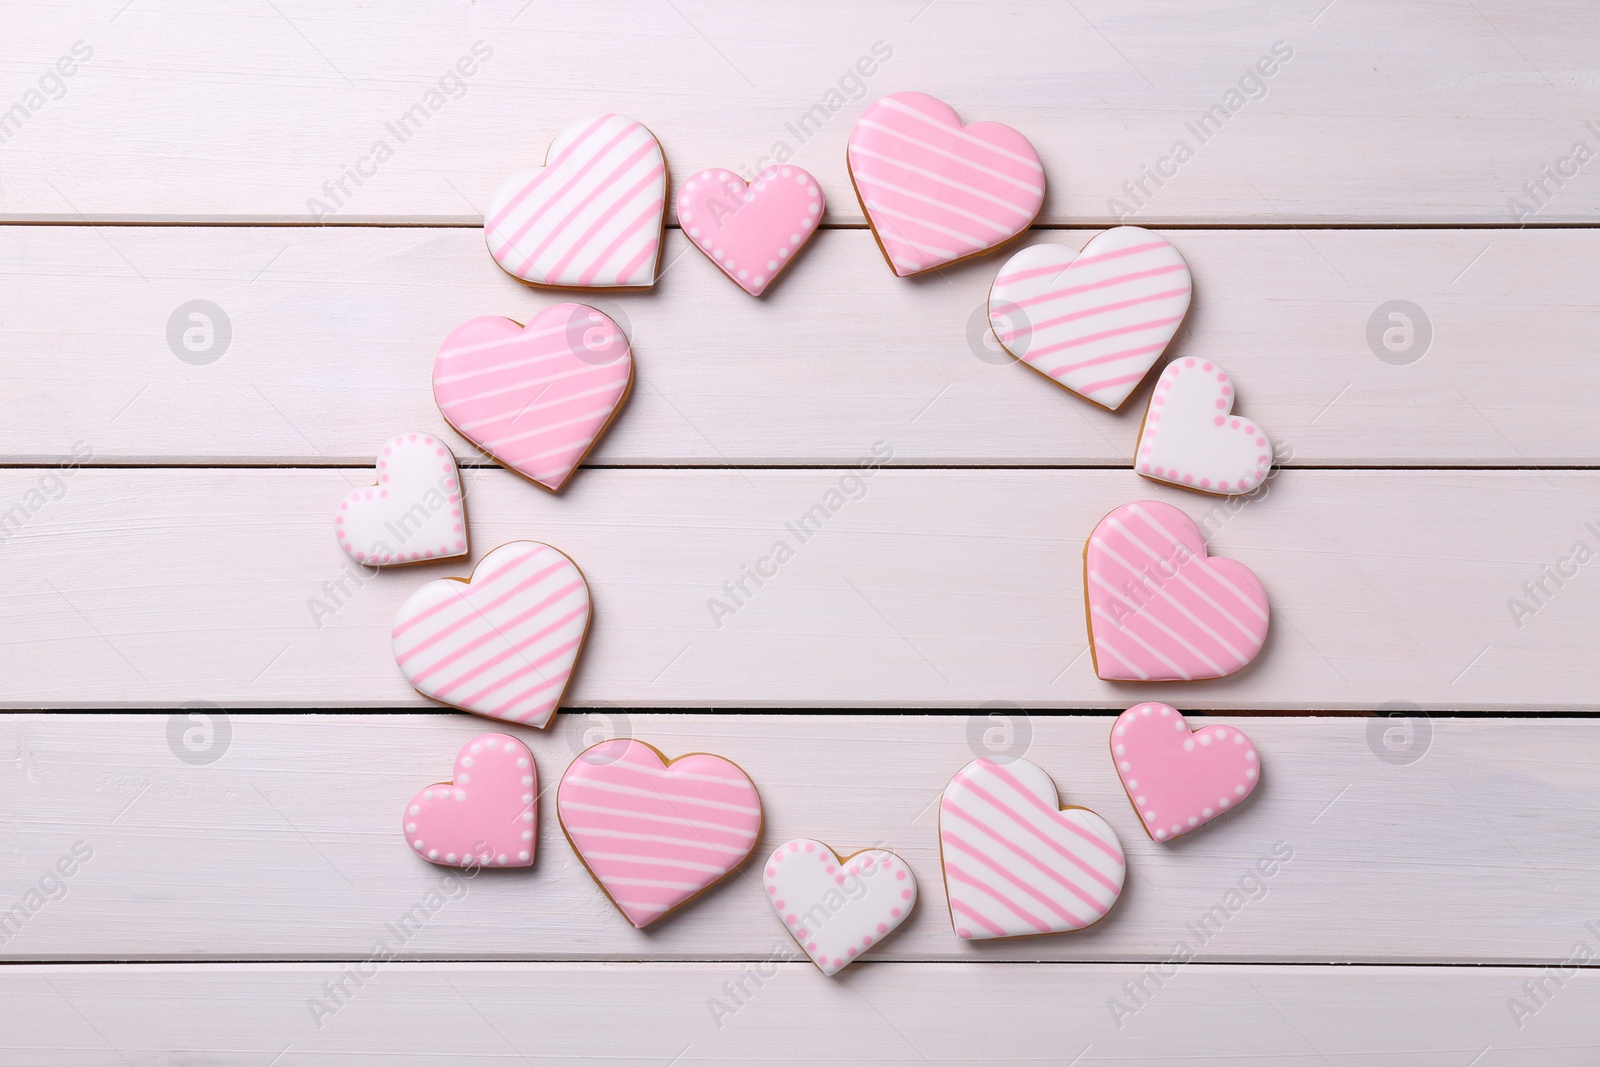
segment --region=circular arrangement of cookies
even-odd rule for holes
[[[614,738],[585,748],[560,775],[556,817],[576,856],[623,918],[640,930],[713,890],[755,853],[764,821],[760,792],[745,769],[712,752],[668,756],[640,739]],[[545,308],[526,323],[487,315],[464,322],[439,343],[431,384],[441,415],[479,454],[558,496],[624,408],[634,380],[634,351],[621,325],[597,307],[568,301]],[[580,564],[552,545],[520,539],[492,548],[468,575],[423,583],[403,604],[391,629],[395,663],[415,690],[447,706],[524,727],[550,725],[581,657],[593,609]],[[1018,756],[990,756],[957,769],[938,800],[938,841],[952,933],[964,941],[1080,931],[1110,914],[1123,889],[1128,861],[1113,827],[1094,810],[1064,805],[1049,772]],[[1076,401],[1117,412],[1159,366],[1190,308],[1194,284],[1182,254],[1160,234],[1118,225],[1075,249],[1052,242],[1026,245],[1001,264],[988,293],[989,322],[999,346]],[[888,268],[904,279],[997,251],[1026,235],[1043,207],[1047,179],[1039,155],[1022,132],[993,120],[964,124],[953,108],[926,93],[899,92],[868,105],[848,137],[846,170]],[[1086,534],[1083,552],[1085,623],[1096,674],[1107,682],[1188,682],[1225,677],[1250,665],[1267,641],[1267,590],[1243,562],[1210,556],[1198,525],[1178,506],[1145,499],[1119,505]],[[634,120],[609,113],[569,123],[552,142],[545,162],[507,177],[484,215],[486,246],[499,267],[530,286],[560,290],[649,290],[659,278],[670,179],[665,154],[654,133]],[[894,850],[861,842],[845,853],[818,838],[780,843],[756,875],[780,924],[823,973],[832,976],[891,935],[916,907],[917,876]],[[1191,728],[1176,707],[1147,701],[1123,712],[1109,732],[1111,763],[1141,825],[1153,842],[1171,842],[1242,804],[1259,782],[1261,754],[1237,727]],[[540,796],[533,752],[511,734],[485,733],[457,752],[453,780],[421,788],[401,817],[405,843],[421,860],[450,867],[532,867]],[[1238,413],[1233,379],[1213,361],[1182,356],[1157,375],[1130,463],[1143,478],[1200,493],[1236,497],[1261,491],[1274,468],[1268,433]],[[691,175],[671,202],[687,239],[737,287],[760,300],[818,233],[825,202],[815,176],[787,162],[744,174],[715,167]],[[348,494],[334,512],[337,542],[359,565],[390,570],[469,554],[468,513],[455,454],[433,434],[403,431],[380,447],[375,485]]]

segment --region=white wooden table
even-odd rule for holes
[[[25,914],[0,930],[0,1065],[694,1063],[1574,1065],[1600,1061],[1600,776],[1599,563],[1563,564],[1579,541],[1600,550],[1600,324],[1593,267],[1600,261],[1600,10],[1581,0],[978,3],[949,0],[345,3],[16,0],[0,22],[0,678],[0,854],[0,907]],[[469,469],[474,556],[517,536],[550,540],[580,560],[593,586],[597,621],[566,711],[548,733],[524,731],[548,787],[587,740],[626,730],[672,753],[709,747],[747,767],[767,800],[766,848],[795,834],[900,851],[921,879],[921,908],[892,940],[832,981],[798,961],[755,884],[739,877],[646,934],[630,929],[602,897],[543,810],[537,867],[452,884],[402,846],[397,809],[487,723],[431,706],[404,684],[386,648],[394,608],[446,564],[351,583],[327,520],[387,436],[409,428],[449,434],[430,397],[436,343],[469,315],[527,316],[559,298],[520,287],[492,265],[476,227],[493,187],[575,117],[608,109],[655,129],[675,174],[754,162],[781,141],[826,187],[826,229],[766,300],[747,299],[673,229],[655,291],[597,298],[634,338],[639,380],[630,406],[567,493],[551,498],[492,465]],[[1077,245],[1118,216],[1166,232],[1191,262],[1198,292],[1176,351],[1223,360],[1249,414],[1291,451],[1265,497],[1233,510],[1138,479],[1128,468],[1143,395],[1113,416],[1075,401],[982,343],[982,310],[995,256],[908,283],[882,263],[845,176],[844,141],[864,99],[910,88],[1027,132],[1045,160],[1050,188],[1038,236]],[[1099,809],[1128,846],[1131,884],[1109,920],[1081,934],[989,944],[956,941],[946,918],[932,804],[950,775],[997,734],[1024,744],[1073,802]],[[1252,565],[1270,589],[1277,626],[1257,665],[1234,678],[1169,690],[1100,683],[1085,656],[1078,551],[1100,514],[1143,496],[1205,514],[1213,549]],[[1103,751],[1111,713],[1153,695],[1250,730],[1268,770],[1250,805],[1172,847],[1143,836]],[[894,458],[749,604],[717,625],[706,602],[875,446]],[[221,309],[209,352],[180,359],[168,322],[197,299]],[[358,185],[344,175],[420,100],[427,121]],[[390,961],[373,964],[374,946],[419,903],[430,915]],[[1416,332],[1393,352],[1369,337],[1403,300]],[[468,77],[441,78],[479,42],[493,53]],[[1275,849],[1293,853],[1260,888],[1246,876]],[[1293,52],[1268,79],[1251,74],[1278,41]],[[875,45],[891,53],[868,79],[851,74]],[[1203,144],[1190,126],[1222,104]]]

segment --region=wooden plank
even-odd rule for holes
[[[1594,555],[1596,473],[1287,471],[1265,499],[1234,506],[1114,471],[773,471],[587,471],[557,498],[500,469],[466,475],[474,559],[507,540],[542,537],[572,554],[590,580],[596,616],[568,703],[669,707],[971,707],[991,699],[1038,707],[1113,708],[1180,689],[1099,682],[1086,652],[1080,559],[1082,542],[1102,515],[1130,499],[1167,499],[1213,531],[1212,549],[1254,567],[1273,599],[1274,627],[1260,658],[1239,675],[1180,688],[1191,708],[1369,710],[1395,698],[1442,710],[1596,710],[1589,627],[1600,593],[1581,561]],[[195,699],[248,707],[425,707],[394,667],[388,636],[399,603],[426,579],[467,573],[460,562],[416,566],[362,580],[331,534],[335,503],[370,474],[345,470],[81,470],[64,479],[52,468],[0,472],[0,500],[27,520],[4,547],[0,637],[13,662],[0,676],[0,704],[15,707],[164,707]],[[758,566],[774,575],[757,588],[743,569]]]
[[[448,778],[457,748],[492,724],[459,713],[392,716],[231,714],[225,723],[158,714],[7,716],[0,720],[0,805],[9,814],[0,906],[18,902],[76,844],[91,854],[65,882],[66,893],[3,931],[0,958],[8,961],[356,959],[434,888],[449,895],[404,947],[409,960],[763,960],[786,938],[756,879],[740,875],[641,935],[620,917],[578,862],[553,819],[554,786],[578,750],[604,736],[635,735],[670,754],[714,750],[745,767],[761,791],[766,820],[758,856],[793,836],[819,837],[845,852],[875,845],[896,850],[911,866],[922,890],[917,911],[874,956],[907,961],[1159,961],[1181,942],[1202,962],[1548,964],[1565,959],[1594,916],[1600,861],[1582,847],[1600,799],[1592,768],[1600,757],[1600,721],[1582,720],[1195,717],[1243,726],[1263,753],[1263,785],[1244,807],[1173,846],[1152,843],[1139,827],[1106,751],[1110,717],[1028,715],[1006,709],[934,716],[829,716],[566,713],[549,733],[516,728],[533,750],[540,777],[539,843],[533,870],[491,870],[465,880],[416,858],[398,830],[404,803],[425,784]],[[951,934],[937,844],[937,798],[951,775],[977,754],[1023,754],[1051,772],[1066,802],[1094,808],[1113,824],[1129,856],[1129,885],[1109,918],[1081,934],[966,944]],[[198,728],[191,757],[180,731]]]
[[[440,340],[470,316],[499,312],[524,320],[559,298],[532,293],[496,268],[473,230],[11,227],[0,229],[0,307],[11,341],[1,353],[0,451],[16,463],[49,460],[86,441],[97,463],[368,464],[380,442],[404,428],[448,433],[463,457],[473,449],[446,428],[431,398],[431,363]],[[1267,428],[1293,465],[1583,465],[1600,461],[1600,428],[1586,405],[1600,389],[1600,322],[1585,275],[1569,265],[1600,257],[1600,234],[1563,230],[1484,234],[1472,231],[1172,231],[1196,275],[1198,301],[1173,353],[1220,360],[1240,387],[1241,411]],[[1089,406],[994,349],[983,309],[996,266],[988,260],[947,272],[943,280],[909,285],[890,277],[865,231],[826,231],[767,300],[751,301],[676,233],[668,240],[668,271],[657,292],[596,300],[626,325],[638,354],[638,388],[593,461],[623,465],[854,464],[881,438],[901,464],[1127,465],[1147,398],[1137,394],[1119,416]],[[1396,298],[1421,307],[1410,365],[1385,363],[1368,344],[1368,320]],[[177,311],[197,299],[218,305],[232,334],[212,363],[187,363],[180,334],[194,324]],[[1087,231],[1038,236],[1081,246]]]
[[[797,11],[714,0],[626,8],[541,0],[529,10],[452,1],[374,19],[366,9],[296,1],[202,12],[167,0],[24,4],[9,14],[6,104],[24,108],[5,132],[5,220],[314,220],[319,201],[337,210],[324,221],[477,221],[492,190],[510,170],[538,162],[556,131],[583,115],[618,109],[654,128],[678,176],[709,166],[752,166],[782,143],[824,182],[832,223],[861,222],[843,163],[845,137],[864,100],[911,88],[943,96],[969,120],[1004,120],[1024,130],[1043,155],[1051,187],[1043,219],[1054,224],[1105,224],[1120,200],[1144,222],[1291,224],[1422,222],[1516,224],[1511,198],[1523,200],[1532,223],[1592,221],[1600,190],[1570,158],[1579,139],[1595,150],[1590,43],[1600,29],[1600,11],[1578,0],[1529,6],[1506,0],[1468,4],[1183,3],[971,4],[836,0]],[[93,51],[69,79],[49,78],[77,41]],[[1157,188],[1147,167],[1169,174]],[[395,126],[415,106],[410,129]]]
[[[1560,1067],[1592,1064],[1598,1050],[1591,1019],[1600,998],[1589,971],[1569,971],[1563,987],[1519,1031],[1505,1005],[1543,973],[1522,969],[1188,967],[1170,979],[1119,1030],[1105,1004],[1129,981],[1155,985],[1134,966],[858,964],[830,982],[805,963],[765,964],[763,973],[734,964],[393,964],[366,967],[370,975],[334,1013],[313,1018],[312,1007],[345,972],[335,965],[7,967],[0,981],[14,1016],[0,1037],[0,1053],[38,1067],[160,1064],[179,1056],[201,1063],[300,1065],[446,1062],[463,1065],[599,1063],[632,1065],[837,1062],[839,1058],[900,1065],[944,1063],[1229,1065],[1248,1061],[1295,1067],[1344,1063],[1403,1063],[1427,1067],[1458,1067],[1473,1060],[1505,1067]],[[713,1017],[717,1001],[737,1008]]]

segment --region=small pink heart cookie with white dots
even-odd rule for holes
[[[825,200],[813,175],[798,167],[786,165],[768,169],[748,184],[729,170],[713,168],[695,174],[684,183],[677,200],[677,214],[681,227],[690,240],[732,280],[752,296],[760,296],[817,230]]]
[[[1233,415],[1234,388],[1227,374],[1215,363],[1190,356],[1175,361],[1164,370],[1153,392],[1136,447],[1136,468],[1139,474],[1154,480],[1217,495],[1241,495],[1260,487],[1272,467],[1273,445],[1256,423]]]
[[[406,840],[418,855],[434,864],[467,867],[525,867],[533,865],[537,804],[537,775],[530,750],[519,740],[507,734],[489,733],[471,739],[457,754],[453,781],[428,786],[416,794],[407,805],[403,823]]]
[[[435,435],[418,432],[398,434],[383,446],[377,460],[378,483],[373,487],[355,490],[346,496],[335,515],[335,531],[340,547],[357,562],[376,567],[462,556],[469,551],[459,473],[453,454]]]
[[[1147,702],[1129,709],[1118,717],[1111,733],[1111,750],[1121,781],[1147,833],[1156,841],[1169,841],[1208,822],[1246,800],[1260,779],[1260,759],[1250,739],[1235,727],[1216,725],[1192,731],[1182,714],[1164,703]]]
[[[917,882],[906,862],[890,851],[873,848],[840,858],[827,844],[809,839],[796,839],[779,846],[766,861],[763,882],[769,902],[791,935],[823,973],[832,976],[890,934],[909,915],[917,900]]]

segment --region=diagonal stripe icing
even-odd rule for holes
[[[1209,557],[1199,529],[1181,510],[1162,502],[1142,501],[1121,506],[1104,517],[1090,535],[1084,550],[1084,574],[1091,647],[1098,677],[1108,680],[1172,681],[1215,678],[1234,673],[1253,660],[1263,646],[1268,629],[1269,607],[1264,589],[1252,570],[1235,560]]]
[[[406,839],[418,856],[439,865],[527,867],[533,863],[537,807],[537,773],[530,751],[520,740],[505,734],[489,733],[473,738],[457,752],[454,780],[424,787],[408,803],[402,822]]]
[[[958,938],[987,939],[1079,930],[1103,918],[1120,894],[1125,874],[1125,859],[1116,833],[1098,814],[1083,808],[1060,809],[1055,784],[1041,767],[1020,758],[1000,763],[984,757],[967,765],[948,783],[941,800],[939,826],[941,853],[952,920]]]
[[[628,340],[614,321],[598,310],[583,304],[565,303],[543,309],[524,326],[510,319],[489,315],[468,320],[446,337],[434,362],[433,392],[444,418],[460,433],[495,460],[554,492],[571,476],[609,424],[632,386],[633,362]]]
[[[574,850],[607,895],[635,927],[642,928],[710,887],[738,867],[754,848],[762,826],[761,801],[754,785],[740,767],[715,754],[695,753],[670,761],[650,745],[630,738],[617,738],[589,747],[569,766],[560,783],[556,802],[558,818]]]
[[[1111,732],[1111,749],[1119,777],[1147,833],[1156,841],[1169,841],[1216,818],[1248,797],[1260,780],[1260,761],[1256,748],[1241,730],[1219,724],[1192,731],[1181,713],[1164,703],[1147,702],[1128,709],[1119,716]]]
[[[794,939],[826,976],[835,974],[886,937],[905,920],[916,904],[917,882],[909,866],[895,853],[882,849],[869,849],[841,858],[824,842],[802,838],[783,843],[769,857],[764,868],[764,886],[767,900]]]
[[[560,132],[550,148],[545,168],[516,171],[495,192],[485,216],[485,234],[490,252],[502,269],[532,284],[568,287],[647,287],[654,284],[663,230],[667,176],[664,156],[653,134],[640,123],[616,114],[577,121]]]
[[[986,251],[1011,239],[1030,225],[1042,206],[1045,184],[1042,165],[1029,140],[1016,130],[1000,123],[982,122],[963,127],[955,111],[931,95],[903,91],[869,105],[850,133],[847,151],[848,168],[859,199],[888,262],[898,276],[909,276]]]
[[[1018,252],[1001,269],[990,291],[989,316],[997,337],[1008,351],[1057,383],[1099,405],[1116,411],[1162,355],[1180,326],[1190,304],[1193,282],[1183,257],[1163,237],[1138,227],[1121,226],[1094,236],[1080,253],[1061,245],[1033,245]]]
[[[424,695],[470,712],[536,727],[545,727],[554,715],[582,647],[591,612],[588,587],[576,565],[560,551],[538,542],[521,541],[499,546],[482,559],[469,581],[445,578],[423,585],[401,606],[392,630],[392,647],[398,666],[411,684]]]

